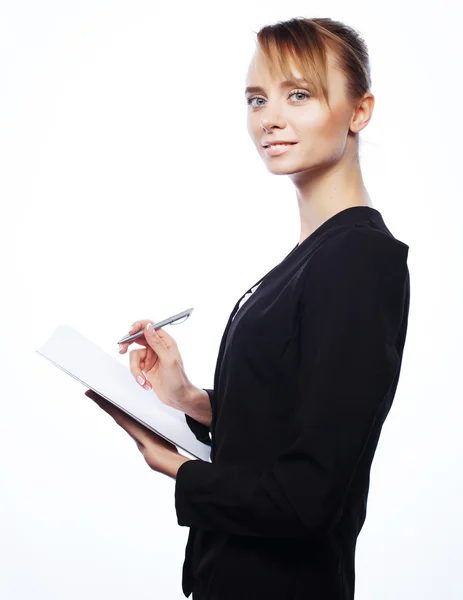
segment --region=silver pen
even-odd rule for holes
[[[189,317],[193,310],[193,307],[192,307],[173,316],[153,324],[154,329],[160,328],[167,324],[169,324],[182,318]],[[118,343],[119,344],[124,343],[135,340],[144,335],[144,329],[142,328],[141,330],[133,334],[128,335],[122,338]]]

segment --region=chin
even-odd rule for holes
[[[266,165],[269,172],[276,175],[288,175],[300,172],[306,170],[304,167],[301,167],[294,164],[279,164],[281,165],[267,163]]]

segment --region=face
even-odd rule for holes
[[[251,61],[246,78],[246,87],[259,87],[259,90],[246,91],[246,100],[250,103],[247,108],[247,127],[254,144],[269,170],[275,174],[294,174],[322,168],[340,160],[348,143],[352,144],[357,143],[348,135],[355,111],[353,106],[347,102],[345,95],[345,76],[334,66],[332,54],[328,53],[328,88],[331,110],[319,99],[311,96],[308,87],[302,83],[283,84],[284,76],[272,79],[266,68],[262,55],[257,50]],[[283,148],[267,151],[261,144],[280,141],[297,142]],[[293,67],[292,71],[295,77],[301,77],[301,73]]]

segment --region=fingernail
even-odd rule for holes
[[[145,388],[143,389],[149,390],[152,388],[147,384],[146,383],[143,387]]]
[[[118,344],[119,353],[120,351],[121,353],[121,351],[123,348],[122,344]]]
[[[142,385],[144,384],[144,380],[142,376],[141,378],[140,374],[138,377],[137,375],[137,379],[141,386]]]

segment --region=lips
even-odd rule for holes
[[[297,143],[298,142],[288,142],[282,141],[280,142],[274,142],[266,144],[262,144],[264,148],[266,148],[277,145],[293,145]]]
[[[271,157],[275,157],[288,152],[292,145],[296,145],[296,143],[282,143],[280,144],[274,144],[264,147],[264,152],[267,156]]]

